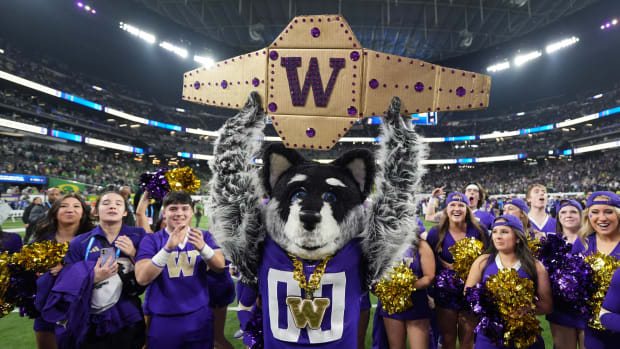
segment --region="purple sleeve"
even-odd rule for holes
[[[8,252],[9,253],[16,253],[20,251],[23,245],[22,239],[21,238],[18,234],[12,233],[5,233],[9,236],[8,237],[5,241],[4,246],[0,246],[0,251],[4,250]]]
[[[617,269],[614,274],[612,278],[605,298],[602,304],[602,308],[614,313],[620,314],[620,269]],[[617,325],[620,326],[620,324]]]
[[[600,317],[601,324],[607,329],[613,331],[620,331],[620,314],[614,313],[606,313]]]
[[[136,262],[143,259],[151,259],[158,251],[157,245],[155,240],[156,236],[155,234],[147,234],[141,241],[139,245],[138,251],[135,258]]]
[[[213,249],[219,249],[219,247],[215,241],[215,240],[209,231],[204,231],[204,239],[206,244]]]
[[[417,223],[420,229],[418,233],[421,234],[427,231],[426,230],[426,229],[423,223],[420,219],[421,218],[415,218],[417,219]]]

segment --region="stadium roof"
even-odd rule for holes
[[[264,47],[273,40],[295,15],[338,13],[345,17],[364,47],[393,54],[433,61],[442,60],[471,53],[509,41],[539,29],[585,8],[600,0],[392,0],[237,0],[133,0],[138,3],[173,21],[210,39],[230,45],[244,52]]]

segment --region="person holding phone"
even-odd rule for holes
[[[94,214],[99,220],[99,225],[90,232],[75,237],[71,242],[65,260],[67,265],[59,277],[54,288],[60,288],[67,293],[75,292],[78,285],[77,280],[86,280],[87,289],[92,289],[92,293],[80,296],[75,302],[82,302],[84,297],[90,298],[86,325],[88,329],[83,329],[81,323],[71,320],[77,317],[74,312],[84,312],[79,306],[71,310],[67,317],[67,329],[72,332],[72,347],[87,348],[141,349],[145,341],[145,327],[141,307],[141,302],[136,292],[131,289],[131,279],[126,275],[131,275],[137,249],[146,233],[142,228],[123,225],[123,218],[127,213],[127,202],[119,192],[105,192],[96,201]],[[101,294],[100,289],[111,290],[112,294]]]
[[[148,285],[145,301],[145,312],[151,315],[150,325],[147,336],[148,348],[212,348],[214,340],[213,315],[209,307],[210,299],[207,271],[223,272],[226,266],[224,257],[209,232],[190,227],[193,214],[191,196],[185,192],[174,191],[168,193],[163,200],[163,215],[166,221],[166,227],[152,234],[148,234],[142,242],[136,258],[136,279],[142,285]]]

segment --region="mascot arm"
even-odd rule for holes
[[[237,115],[227,120],[220,130],[218,139],[215,144],[214,157],[210,164],[213,175],[210,184],[208,207],[210,230],[224,254],[240,271],[242,281],[251,286],[256,286],[257,270],[260,260],[260,247],[264,238],[264,231],[261,221],[261,189],[258,170],[251,160],[259,154],[263,132],[265,116],[262,111],[260,96],[252,91],[246,104]]]
[[[400,116],[401,100],[395,96],[392,100],[382,125],[380,146],[377,155],[377,166],[376,191],[372,197],[368,212],[368,223],[363,242],[364,257],[368,266],[368,272],[366,281],[369,285],[380,279],[389,267],[402,258],[402,254],[411,246],[413,241],[418,238],[416,218],[415,195],[425,171],[421,161],[426,157],[427,149],[414,131],[409,118]]]

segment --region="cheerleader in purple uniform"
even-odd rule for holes
[[[439,224],[431,229],[427,236],[427,240],[435,254],[438,274],[442,269],[453,269],[454,258],[449,251],[449,247],[453,246],[459,240],[472,237],[482,241],[486,248],[488,239],[486,231],[478,225],[477,221],[468,205],[469,199],[462,193],[455,192],[448,195],[445,209]],[[473,348],[474,336],[473,318],[457,304],[463,303],[463,298],[455,299],[445,299],[436,297],[435,301],[443,348],[450,349],[456,348],[457,333],[459,341],[460,348]]]
[[[545,212],[548,203],[547,192],[546,188],[540,184],[533,184],[528,187],[526,194],[526,199],[531,209],[528,215],[532,225],[536,230],[544,233],[555,232],[556,226],[556,220]]]
[[[546,317],[549,322],[555,347],[558,348],[576,349],[579,343],[579,348],[584,348],[584,323],[582,318],[564,312],[556,307],[550,315],[549,313]],[[557,234],[561,235],[568,243],[573,244],[578,238],[580,229],[582,224],[581,220],[582,208],[580,204],[574,200],[561,200],[556,207],[557,217],[557,224],[556,228]]]
[[[619,224],[620,214],[620,197],[612,192],[599,191],[591,194],[587,200],[586,209],[584,213],[584,222],[579,234],[580,238],[576,240],[573,246],[573,252],[577,253],[581,252],[588,255],[598,252],[620,259],[620,228]],[[620,332],[596,330],[586,325],[585,330],[585,345],[588,349],[617,348],[620,343]]]
[[[77,194],[70,193],[55,201],[48,212],[41,222],[35,227],[34,234],[34,242],[53,241],[60,244],[72,241],[74,237],[90,231],[95,228],[90,216],[89,209],[82,197]],[[62,326],[46,321],[40,317],[34,320],[34,330],[38,348],[57,348],[56,332],[62,332]],[[62,263],[50,269],[50,271],[40,276],[37,282],[37,304],[41,304],[49,291],[53,285],[55,277],[63,268]]]
[[[412,307],[402,312],[390,314],[383,309],[380,299],[377,306],[373,328],[373,348],[405,349],[407,337],[411,348],[429,348],[430,340],[430,321],[432,312],[429,306],[427,296],[427,288],[432,284],[435,274],[435,263],[433,251],[426,241],[420,240],[417,247],[408,248],[403,257],[403,262],[411,269],[418,279],[414,285],[416,291],[412,293],[411,298],[413,303]],[[385,333],[387,338],[383,338],[382,333]]]
[[[537,316],[548,313],[552,310],[552,299],[550,283],[547,272],[542,264],[535,259],[527,244],[527,236],[524,232],[523,225],[520,220],[511,215],[498,216],[494,221],[492,231],[492,243],[486,253],[476,259],[470,271],[465,287],[473,287],[480,282],[485,282],[489,276],[496,274],[500,269],[509,268],[517,270],[520,276],[533,280],[537,298],[534,302]],[[508,347],[493,344],[491,340],[479,332],[475,344],[476,349],[500,349]],[[528,348],[545,349],[544,343],[540,335],[537,342]]]
[[[521,221],[526,233],[529,238],[534,238],[539,239],[545,236],[545,234],[535,229],[534,228],[528,216],[530,210],[526,202],[519,198],[513,198],[506,200],[504,207],[504,215],[511,215],[517,217]]]
[[[478,219],[479,223],[485,227],[485,229],[489,230],[494,219],[494,215],[487,210],[486,193],[483,187],[479,183],[475,182],[472,182],[467,184],[464,188],[463,192],[469,200],[468,204],[474,213],[474,216]],[[485,205],[485,208],[482,206]]]

